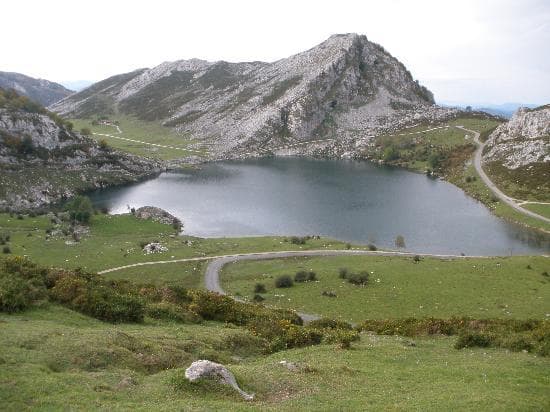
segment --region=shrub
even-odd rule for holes
[[[369,244],[368,246],[368,250],[371,251],[377,251],[377,247],[373,244]]]
[[[182,307],[170,302],[160,302],[156,303],[148,304],[146,308],[146,314],[152,318],[156,319],[160,319],[186,323],[190,322],[195,323],[200,320],[197,316],[193,316],[190,312],[184,311]]]
[[[275,287],[280,288],[288,288],[293,286],[293,282],[292,278],[288,275],[280,275],[275,281]]]
[[[413,261],[416,263],[421,261],[421,257],[419,255],[415,255],[413,258]]]
[[[118,293],[114,288],[103,282],[97,276],[90,274],[81,274],[69,272],[61,272],[54,281],[54,285],[50,292],[50,296],[55,300],[65,305],[70,308],[98,319],[114,323],[119,322],[139,322],[143,321],[144,311],[144,304],[138,297],[127,294]]]
[[[369,278],[369,274],[367,271],[363,271],[358,274],[354,274],[354,273],[348,275],[347,278],[348,282],[355,285],[364,285],[368,283]]]
[[[254,293],[266,293],[267,291],[265,284],[261,283],[256,283],[254,287]]]
[[[299,282],[314,281],[317,279],[316,274],[315,272],[311,271],[306,271],[302,270],[295,273],[294,280],[295,282]]]
[[[328,318],[322,318],[320,319],[314,320],[308,323],[308,327],[319,329],[335,329],[352,330],[353,326],[349,323],[344,321]]]
[[[348,274],[348,269],[346,268],[340,268],[339,271],[339,278],[343,279],[347,279],[346,278]]]
[[[11,252],[11,251],[10,247],[6,245],[7,246],[4,246],[2,250],[4,254],[10,254]]]
[[[329,343],[336,343],[339,349],[350,349],[352,342],[359,341],[360,337],[358,332],[354,330],[333,329],[325,333],[324,338],[324,342]]]
[[[293,311],[281,309],[276,310],[235,301],[230,297],[202,290],[192,290],[188,293],[191,299],[191,303],[187,306],[189,310],[207,320],[214,320],[233,323],[239,325],[244,325],[258,319],[268,319],[272,322],[278,320],[284,320],[294,324],[300,325],[302,322],[301,318]]]
[[[75,196],[66,206],[66,208],[69,213],[70,218],[75,221],[86,224],[88,223],[94,211],[92,204],[90,200],[87,196]]]
[[[399,248],[405,248],[405,240],[403,236],[402,235],[398,235],[395,240],[395,246]]]
[[[90,129],[86,127],[85,127],[81,129],[80,132],[82,135],[87,136],[91,135],[91,133],[92,133]]]
[[[253,299],[254,302],[261,302],[265,300],[265,298],[259,294],[254,294]]]
[[[293,236],[290,238],[290,242],[293,244],[300,245],[304,245],[306,242],[308,238],[306,237],[301,237]]]
[[[18,256],[13,256],[5,259],[0,267],[0,311],[9,312],[14,312],[23,310],[27,308],[32,304],[47,297],[45,284],[46,272],[38,268],[25,258]]]
[[[460,335],[454,346],[457,349],[472,347],[487,347],[491,345],[492,341],[492,337],[484,334],[478,333],[474,333],[470,332],[468,333],[464,333]]]
[[[100,149],[105,150],[109,148],[109,145],[106,139],[103,139],[99,140],[99,145]]]
[[[347,250],[351,249],[352,245],[350,243],[346,243],[345,247]]]
[[[307,346],[321,343],[323,336],[321,331],[296,325],[291,323],[287,320],[280,320],[274,321],[271,319],[260,318],[254,320],[248,325],[253,335],[261,337],[265,340],[265,351],[269,353],[290,348]]]
[[[10,313],[21,311],[29,307],[31,303],[28,294],[28,284],[22,279],[12,274],[0,274],[0,311]]]

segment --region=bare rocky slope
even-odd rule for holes
[[[195,59],[164,63],[152,69],[141,69],[104,80],[53,105],[51,109],[65,116],[81,118],[118,113],[135,116],[143,120],[158,121],[196,139],[196,148],[207,148],[213,159],[260,155],[277,151],[341,156],[363,145],[371,136],[424,122],[440,121],[457,114],[456,109],[446,109],[435,106],[432,93],[415,81],[405,66],[378,45],[357,34],[335,35],[312,49],[272,63],[256,62],[237,63],[211,62]]]
[[[549,200],[550,186],[550,104],[532,109],[523,108],[518,110],[508,122],[502,124],[495,129],[488,138],[483,158],[484,165],[491,171],[491,175],[496,176],[508,191],[515,190],[517,196],[527,196],[527,193],[535,194],[535,198]]]
[[[19,94],[28,97],[44,106],[50,105],[74,93],[73,91],[66,88],[60,84],[46,80],[33,78],[19,73],[9,72],[0,72],[0,87],[4,89],[13,89]]]
[[[119,152],[98,144],[97,142],[71,130],[71,125],[29,100],[0,89],[0,209],[33,209],[40,208],[70,197],[79,192],[116,184],[134,182],[159,172],[163,169],[161,163]]]

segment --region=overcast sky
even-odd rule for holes
[[[247,61],[256,60],[273,61],[310,48],[336,33],[357,32],[382,45],[409,68],[415,78],[434,92],[437,101],[480,103],[520,102],[541,104],[550,102],[550,0],[433,0],[417,1],[395,0],[311,0],[278,0],[274,1],[220,0],[181,1],[155,0],[143,1],[87,0],[2,0],[0,5],[2,34],[0,71],[13,71],[54,81],[97,80],[143,67],[152,67],[162,62],[196,57],[208,60]]]

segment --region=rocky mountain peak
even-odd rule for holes
[[[144,120],[157,121],[195,138],[199,147],[207,147],[214,157],[235,157],[288,144],[323,139],[357,138],[372,134],[400,123],[417,120],[428,110],[433,115],[433,95],[425,88],[419,85],[404,66],[380,46],[369,41],[365,35],[352,34],[334,35],[311,49],[272,63],[256,62],[230,63],[222,61],[212,62],[196,59],[162,63],[158,66],[104,80],[101,88],[93,86],[52,106],[55,111],[72,117],[87,117],[118,112],[136,116]]]

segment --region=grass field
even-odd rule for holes
[[[474,258],[447,260],[425,258],[416,263],[410,258],[374,256],[341,256],[333,257],[294,258],[263,261],[245,261],[225,266],[221,278],[224,289],[231,294],[251,298],[256,283],[263,283],[267,288],[267,293],[263,294],[266,303],[275,306],[295,309],[301,311],[356,322],[366,319],[376,319],[418,317],[448,318],[452,316],[468,316],[476,318],[550,318],[550,277],[541,273],[550,271],[550,259],[542,257]],[[281,275],[294,275],[298,270],[315,271],[318,281],[314,282],[296,283],[291,288],[274,288],[274,280]],[[339,277],[339,268],[345,268],[354,273],[369,271],[370,279],[366,286],[356,286]],[[338,297],[323,296],[322,291],[333,291]]]
[[[193,142],[191,136],[184,136],[176,134],[172,129],[162,126],[160,123],[143,121],[129,116],[117,115],[109,119],[109,120],[118,122],[122,133],[118,135],[116,127],[105,125],[93,125],[91,119],[71,119],[75,129],[79,130],[85,127],[90,129],[94,133],[109,134],[118,137],[122,137],[134,140],[185,149]],[[165,160],[169,160],[176,159],[188,156],[201,156],[207,153],[194,148],[190,151],[169,148],[157,147],[147,144],[127,141],[104,136],[91,135],[97,140],[105,139],[110,146],[114,148],[141,156],[157,158]]]
[[[384,135],[376,137],[376,148],[373,154],[370,150],[368,155],[377,159],[384,159],[389,163],[415,171],[422,172],[432,168],[429,162],[429,157],[433,153],[447,154],[453,152],[463,153],[467,158],[473,150],[473,136],[465,137],[468,133],[455,127],[460,126],[486,133],[501,123],[493,119],[470,118],[459,118],[440,125],[445,127],[432,130],[437,126],[422,125],[401,130],[392,135]],[[385,151],[387,147],[392,147],[397,151],[392,160],[385,159]]]
[[[530,204],[526,204],[522,205],[522,207],[543,216],[550,218],[550,204],[537,204],[534,203]]]
[[[364,410],[366,406],[373,410],[546,410],[550,405],[548,396],[550,359],[526,353],[516,353],[490,348],[457,350],[452,348],[455,337],[415,338],[415,347],[401,337],[364,334],[352,350],[338,350],[331,344],[284,351],[266,356],[258,354],[253,337],[243,330],[217,323],[190,325],[147,320],[142,324],[109,325],[54,305],[16,315],[0,314],[0,348],[0,400],[4,411],[73,409],[83,410]],[[224,363],[234,372],[242,388],[257,395],[253,402],[243,401],[231,391],[213,383],[189,384],[183,377],[183,372],[193,359],[207,358]],[[295,362],[304,367],[299,372],[292,372],[278,364],[282,360]]]
[[[140,262],[179,259],[206,256],[212,256],[246,252],[254,252],[278,250],[333,249],[344,249],[346,244],[325,238],[308,240],[304,245],[293,245],[287,238],[281,237],[212,238],[206,239],[184,236],[176,236],[172,227],[146,220],[140,220],[131,215],[93,215],[89,234],[83,236],[80,242],[75,243],[70,236],[56,236],[49,238],[46,231],[53,226],[47,216],[29,217],[20,220],[7,214],[0,214],[0,234],[5,233],[10,235],[9,246],[12,254],[27,256],[35,262],[47,266],[55,266],[71,268],[81,267],[89,271],[100,271],[106,269]],[[141,250],[140,242],[158,241],[169,249],[165,253],[145,255]],[[129,276],[134,276],[138,273],[153,280],[160,269],[155,266],[143,266],[141,270],[132,270]],[[165,271],[176,276],[179,271],[175,268],[169,268]]]

